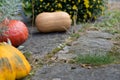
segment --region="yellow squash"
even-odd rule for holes
[[[26,59],[22,53],[23,52],[21,52],[16,48],[10,45],[2,43],[0,43],[0,73],[3,75],[0,75],[0,80],[13,80],[22,78],[28,75],[31,69],[31,67],[29,63]]]
[[[6,51],[4,51],[4,49],[3,48],[1,48],[1,46],[0,46],[0,51],[1,51],[0,53],[0,80],[15,80],[15,76],[16,76],[14,69],[16,67],[14,65],[12,65],[12,61],[8,57],[12,57],[9,53],[8,54],[4,54],[4,53],[6,53]],[[1,55],[1,52],[4,52],[3,55]],[[3,50],[3,51],[2,51]]]

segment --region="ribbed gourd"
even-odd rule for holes
[[[29,74],[31,69],[31,67],[29,63],[21,51],[20,51],[16,48],[8,44],[2,43],[0,43],[0,80],[14,80],[23,78]]]

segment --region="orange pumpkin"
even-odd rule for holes
[[[71,22],[72,22],[69,14],[65,12],[61,11],[57,11],[59,12],[45,12],[41,13],[38,15],[37,16],[35,22],[35,23],[37,27],[40,32],[53,32],[60,31],[64,31],[68,30],[71,26]]]
[[[28,30],[25,24],[22,22],[18,20],[10,20],[6,19],[1,23],[0,24],[0,29],[4,29],[0,34],[0,42],[7,42],[7,40],[8,38],[11,42],[13,46],[17,47],[26,41],[28,37]]]

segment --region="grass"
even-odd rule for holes
[[[120,45],[118,46],[115,45],[109,53],[110,55],[115,57],[114,63],[115,62],[116,63],[120,63]]]
[[[120,51],[117,50],[120,50],[120,14],[120,10],[108,10],[103,17],[105,18],[100,22],[97,23],[97,22],[93,25],[103,31],[110,33],[114,35],[116,34],[119,35],[119,37],[118,35],[115,39],[113,36],[112,41],[117,43],[118,44],[114,44],[114,46],[109,53],[111,55],[109,56],[115,57],[115,61],[113,62],[118,63],[120,63]]]
[[[75,38],[79,38],[80,36],[80,34],[78,33],[74,33],[70,35],[70,37]]]
[[[111,50],[111,52],[110,50],[107,54],[103,55],[98,55],[94,54],[92,55],[88,54],[84,55],[80,55],[74,59],[74,62],[78,64],[88,64],[93,66],[97,66],[109,64],[115,63],[113,64],[120,64],[120,45],[118,46],[115,45]]]
[[[93,29],[93,26],[95,30],[95,28],[100,30],[106,32],[113,34],[117,34],[115,33],[120,34],[120,10],[107,10],[104,15],[99,18],[99,19],[92,23],[91,22],[85,23],[81,23],[83,27],[83,29],[80,29],[79,32],[81,32],[82,30],[82,32],[86,30],[87,29],[91,28],[92,27]]]
[[[120,10],[111,10],[113,11],[108,11],[104,14],[103,19],[103,20],[99,22],[95,22],[94,25],[96,27],[97,27],[103,31],[105,31],[113,34],[118,33],[120,33]]]
[[[74,60],[78,63],[85,64],[93,65],[91,66],[97,66],[107,64],[114,62],[114,57],[109,55],[97,55],[93,54],[95,55],[85,54],[87,55],[80,55]]]

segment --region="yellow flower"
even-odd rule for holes
[[[58,5],[57,3],[58,7],[62,8],[62,6],[59,2]]]
[[[72,19],[75,19],[73,20],[77,19],[77,16],[76,15],[73,15]]]
[[[83,17],[84,17],[85,20],[87,17],[87,15],[85,13]]]
[[[74,4],[74,1],[71,2]]]
[[[51,8],[51,12],[52,11],[55,9]]]
[[[97,6],[96,4],[96,8],[99,8],[98,4]]]
[[[98,3],[100,3],[100,0],[98,0]]]
[[[78,0],[78,3],[80,3],[80,0]]]
[[[104,14],[103,10],[101,14],[104,15]]]
[[[100,6],[100,9],[103,11],[105,8],[102,6]]]
[[[66,0],[62,1],[65,2],[66,2]]]
[[[84,0],[84,4],[86,7],[87,9],[89,6],[89,0]]]
[[[91,8],[93,8],[92,4],[90,7]]]
[[[77,6],[75,4],[72,8],[72,9],[77,10]]]
[[[54,10],[58,12],[62,10]]]
[[[39,6],[42,7],[42,5]]]
[[[43,2],[43,0],[39,0],[42,2]]]
[[[98,17],[94,16],[94,20],[95,19]]]
[[[48,2],[46,6],[49,6],[51,4],[49,3]]]
[[[59,2],[56,0],[55,3]]]
[[[90,18],[91,16],[91,12],[87,10],[87,12],[89,16]]]

